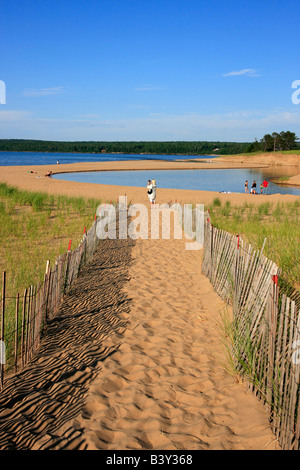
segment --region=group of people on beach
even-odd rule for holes
[[[148,198],[149,198],[151,206],[155,206],[156,198],[156,182],[153,178],[152,180],[148,180],[147,189]]]
[[[265,178],[264,180],[260,185],[260,194],[267,193],[268,183]],[[251,187],[251,191],[250,194],[258,194],[257,191],[257,185],[255,180],[254,180]],[[247,179],[245,182],[245,194],[249,193],[249,184]]]

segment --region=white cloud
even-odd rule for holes
[[[250,76],[259,76],[256,70],[248,68],[249,69],[244,69],[237,71],[233,71],[222,75],[225,77],[232,76],[239,76],[243,75]]]
[[[296,133],[300,125],[300,111],[278,110],[247,110],[233,111],[229,113],[207,114],[192,113],[178,114],[165,114],[153,113],[147,117],[136,118],[98,119],[91,121],[84,119],[46,119],[36,118],[23,111],[1,111],[0,116],[1,123],[0,130],[0,138],[25,138],[51,140],[106,140],[110,141],[121,140],[172,140],[176,141],[180,140],[241,141],[254,141],[255,137],[260,138],[267,133],[275,131],[288,130]]]
[[[26,120],[30,115],[30,114],[32,114],[27,111],[11,110],[1,110],[0,113],[0,121],[2,124],[6,123],[22,121]]]
[[[29,97],[33,97],[50,96],[57,95],[62,93],[64,89],[64,87],[60,86],[58,87],[45,88],[35,89],[25,89],[24,92],[24,96]]]

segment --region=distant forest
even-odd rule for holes
[[[248,152],[254,152],[259,151],[268,152],[283,151],[297,149],[300,147],[297,141],[299,140],[295,133],[288,131],[283,131],[279,133],[275,132],[271,134],[265,134],[259,143],[256,139],[248,148]]]
[[[143,141],[119,142],[83,141],[68,142],[54,141],[31,140],[13,139],[0,139],[0,151],[21,151],[44,152],[54,152],[67,153],[71,152],[84,153],[113,153],[136,154],[180,155],[226,155],[242,153],[246,152],[251,143],[221,142],[212,142],[202,141],[188,142],[184,141],[154,142]]]

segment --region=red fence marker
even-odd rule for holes
[[[69,253],[71,250],[71,248],[72,240],[69,240],[68,251]]]

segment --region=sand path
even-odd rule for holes
[[[247,389],[245,384],[239,383],[223,368],[224,354],[221,342],[220,317],[224,304],[214,291],[207,278],[201,274],[201,252],[185,250],[185,240],[174,240],[171,236],[171,240],[108,240],[101,243],[99,252],[76,282],[70,294],[64,299],[58,316],[48,327],[36,358],[20,373],[8,381],[5,389],[0,395],[0,449],[107,449],[112,450],[153,449],[157,450],[238,449],[277,449],[264,406]]]
[[[124,339],[118,351],[105,360],[101,374],[97,376],[90,389],[83,412],[78,422],[83,430],[88,449],[148,449],[165,450],[186,449],[190,450],[211,449],[276,449],[276,444],[268,423],[266,411],[260,402],[223,367],[226,362],[223,346],[220,314],[226,306],[214,291],[209,281],[201,272],[201,251],[186,251],[185,240],[137,240],[133,250],[133,259],[129,271],[130,280],[124,287],[132,301],[130,309],[130,323],[124,334]]]

